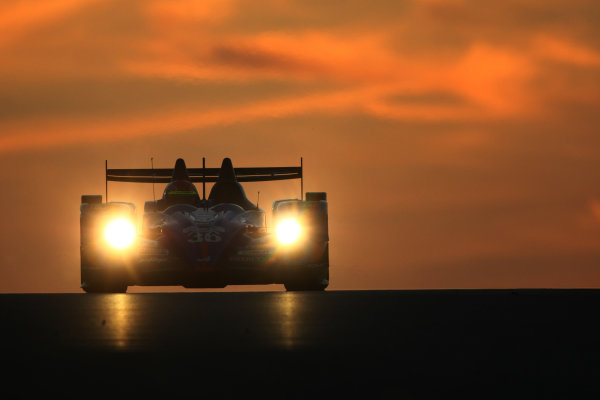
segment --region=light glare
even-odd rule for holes
[[[282,244],[287,245],[292,243],[296,241],[300,236],[301,231],[301,227],[299,223],[293,218],[289,218],[284,220],[280,222],[276,229],[276,234],[278,239]]]
[[[127,218],[118,218],[113,220],[107,225],[104,233],[106,241],[113,247],[120,250],[128,247],[132,245],[135,239],[135,234],[136,234],[134,225]]]

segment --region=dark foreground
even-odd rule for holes
[[[2,378],[2,391],[27,396],[54,393],[75,397],[162,393],[171,397],[192,394],[204,397],[266,397],[299,398],[360,395],[364,397],[409,398],[471,393],[486,397],[534,397],[552,395],[569,397],[575,392],[598,393],[600,386],[600,330],[597,323],[600,300],[600,290],[463,290],[455,291],[333,291],[321,293],[179,293],[110,295],[58,294],[0,295],[1,347],[3,366],[9,368]]]

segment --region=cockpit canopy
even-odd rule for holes
[[[176,204],[187,204],[196,205],[200,202],[200,198],[195,186],[192,182],[183,180],[177,180],[169,183],[166,187],[163,194],[163,201],[166,207]]]
[[[163,208],[169,207],[175,204],[185,204],[198,205],[200,198],[197,190],[195,186],[190,180],[184,160],[180,158],[178,158],[175,164],[171,181],[164,190],[162,202]]]

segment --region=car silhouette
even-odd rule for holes
[[[329,285],[329,260],[328,207],[325,192],[308,192],[304,199],[302,161],[300,167],[234,168],[230,159],[225,157],[220,168],[205,168],[203,159],[203,168],[187,168],[183,159],[178,159],[172,169],[106,169],[107,196],[109,181],[145,183],[167,183],[162,198],[145,202],[141,229],[136,229],[136,205],[130,202],[115,201],[103,202],[102,195],[82,195],[80,213],[81,287],[87,293],[124,293],[130,285],[146,286],[178,285],[188,288],[218,288],[239,284],[283,284],[288,291],[306,290],[321,291]],[[240,182],[268,181],[299,178],[302,183],[301,199],[284,199],[275,201],[271,209],[275,230],[265,227],[265,212],[248,200]],[[205,196],[207,182],[214,182],[208,197]],[[202,197],[193,183],[202,182]]]

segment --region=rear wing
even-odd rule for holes
[[[300,162],[300,166],[288,167],[262,167],[234,168],[236,176],[238,182],[252,182],[297,179],[301,179],[301,198],[303,198],[303,162],[301,157]],[[109,169],[105,160],[105,173],[106,195],[108,200],[108,181],[121,182],[146,183],[169,183],[173,174],[173,168],[129,169]],[[204,183],[211,182],[217,182],[221,168],[204,168],[205,160],[203,157],[203,168],[186,168],[191,181]]]

